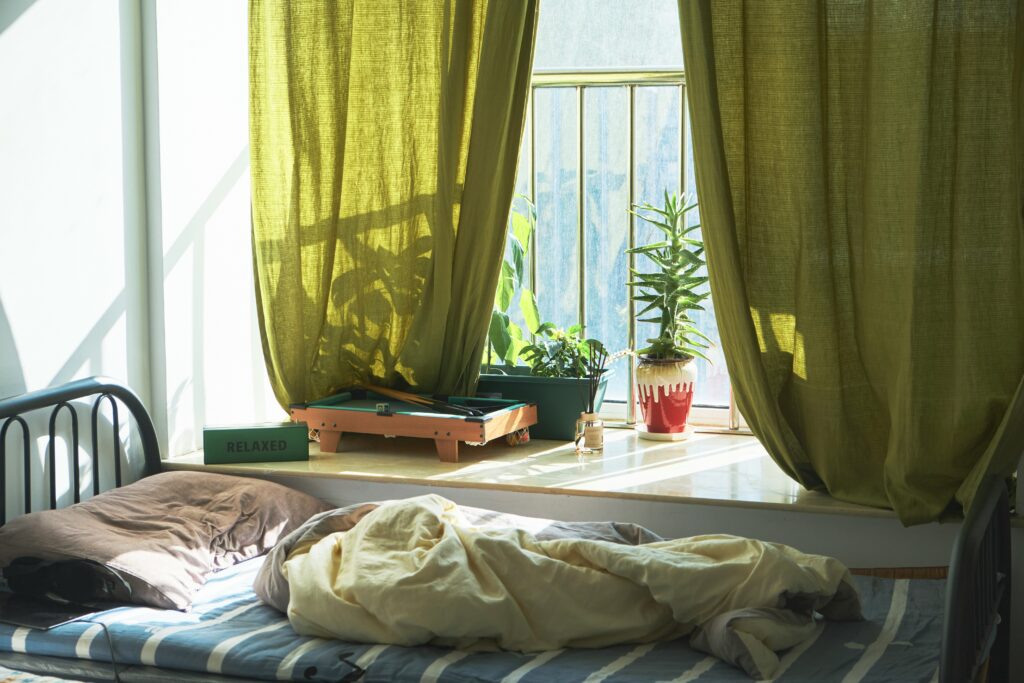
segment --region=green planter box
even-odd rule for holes
[[[476,394],[535,403],[538,410],[538,423],[530,427],[531,438],[571,441],[575,435],[575,423],[586,407],[586,392],[583,379],[535,377],[529,374],[529,367],[502,369],[506,374],[484,372],[480,376]],[[607,369],[601,379],[595,402],[599,411],[604,396],[611,371]]]

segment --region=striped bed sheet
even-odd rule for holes
[[[360,644],[296,636],[284,616],[259,602],[250,588],[262,557],[216,574],[200,591],[191,613],[136,607],[117,608],[45,632],[0,625],[0,651],[42,656],[110,661],[111,646],[119,666],[146,665],[168,670],[227,675],[252,680],[333,681],[358,679],[367,683],[466,683],[470,681],[513,683],[629,683],[673,682],[724,683],[750,680],[741,670],[688,648],[684,640],[586,650],[562,650],[542,653],[470,652],[431,647],[410,648]],[[856,577],[868,620],[856,623],[832,623],[820,627],[815,637],[784,654],[776,681],[863,683],[930,683],[937,680],[946,581]],[[353,674],[359,669],[366,670],[361,678]]]

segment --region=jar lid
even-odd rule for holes
[[[586,421],[592,421],[597,419],[598,415],[595,413],[581,412],[580,419]]]

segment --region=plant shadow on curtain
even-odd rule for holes
[[[367,380],[449,394],[473,391],[501,260],[529,89],[537,0],[409,0],[387,3],[359,0],[282,3],[250,0],[250,122],[253,192],[253,251],[257,301],[267,370],[281,406],[308,401]]]
[[[679,0],[699,195],[716,315],[739,408],[775,460],[800,484],[857,503],[895,509],[905,524],[938,519],[955,499],[967,506],[986,471],[1010,476],[1024,445],[1024,229],[1022,225],[1021,66],[1024,53],[1024,21],[1018,1],[918,0],[899,3]]]

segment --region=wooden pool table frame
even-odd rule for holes
[[[308,404],[297,404],[290,406],[290,418],[296,422],[305,422],[310,429],[319,430],[320,452],[336,454],[342,433],[348,432],[433,439],[440,461],[454,463],[459,461],[458,442],[486,443],[537,423],[537,409],[535,404],[514,402],[507,408],[487,413],[480,417],[444,414],[425,408],[420,412],[396,412],[387,416],[364,410],[347,410],[339,408],[344,403],[343,394]],[[395,402],[385,397],[379,397],[379,402]],[[495,402],[489,399],[485,403]]]

